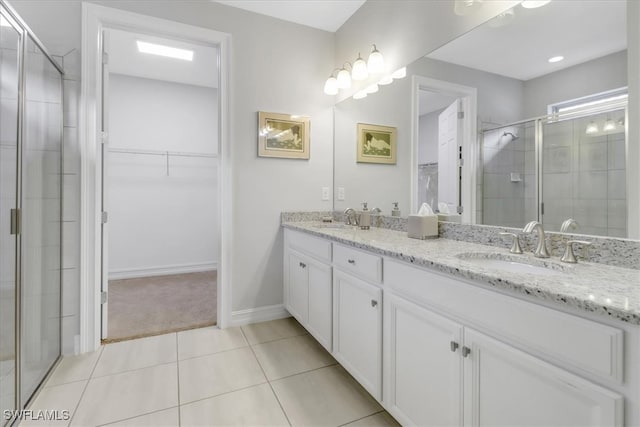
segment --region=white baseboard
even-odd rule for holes
[[[236,311],[232,312],[230,323],[230,326],[239,326],[254,323],[290,317],[289,312],[285,309],[283,304],[266,306]]]
[[[179,274],[217,270],[218,264],[217,262],[213,262],[209,263],[186,264],[178,265],[129,269],[110,271],[108,276],[109,280],[115,280],[137,278],[159,276],[166,275]]]

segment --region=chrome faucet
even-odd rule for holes
[[[549,258],[550,256],[546,246],[546,242],[544,230],[542,224],[536,221],[530,221],[523,229],[523,233],[531,233],[537,230],[538,238],[538,243],[534,252],[534,256],[540,258]]]
[[[568,232],[570,228],[577,229],[579,225],[573,218],[569,218],[562,223],[560,230],[562,232]]]
[[[358,216],[356,211],[352,208],[348,208],[344,211],[345,219],[345,223],[348,225],[353,225],[357,226],[358,224]]]

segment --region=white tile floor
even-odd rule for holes
[[[21,426],[69,425],[74,426],[224,426],[236,425],[257,426],[397,426],[395,422],[363,388],[292,318],[288,318],[230,329],[204,328],[106,345],[93,354],[64,358],[30,408],[34,410],[70,410],[72,420],[59,423],[21,422]]]

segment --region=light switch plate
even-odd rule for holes
[[[330,197],[330,191],[329,187],[322,187],[322,200],[325,201],[329,201]]]
[[[345,188],[343,187],[338,187],[338,200],[340,201],[344,201],[345,199]]]

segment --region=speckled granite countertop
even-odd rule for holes
[[[465,279],[470,279],[498,289],[531,296],[558,304],[602,315],[632,324],[640,325],[640,271],[636,270],[593,263],[565,264],[554,258],[541,260],[530,254],[512,255],[505,249],[473,243],[444,239],[420,240],[407,238],[406,232],[375,228],[366,231],[353,228],[328,228],[319,221],[303,221],[299,222],[283,222],[283,227],[319,236],[350,246],[363,249],[385,256],[398,259],[415,265],[425,267]],[[519,261],[547,267],[552,271],[543,275],[507,271],[485,266],[475,262],[473,258],[492,258],[496,255]]]

